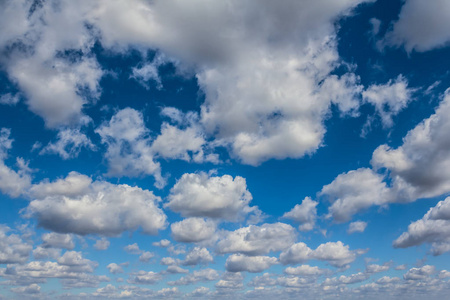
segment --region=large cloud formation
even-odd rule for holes
[[[145,234],[155,234],[166,227],[166,216],[157,204],[162,200],[150,191],[126,185],[116,185],[103,181],[92,181],[89,177],[72,171],[65,179],[59,179],[53,182],[43,182],[34,186],[31,191],[35,198],[30,203],[25,211],[25,215],[35,217],[39,225],[59,233],[74,233],[82,235],[91,234],[96,234],[110,236],[118,235],[125,231],[141,228]]]

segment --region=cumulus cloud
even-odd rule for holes
[[[23,159],[17,157],[17,164],[20,170],[15,171],[9,167],[5,164],[5,160],[8,156],[8,151],[12,148],[12,144],[13,140],[10,138],[11,130],[6,128],[1,128],[0,131],[0,191],[12,197],[18,197],[24,193],[28,189],[31,184],[31,178],[29,174],[29,169],[27,165]]]
[[[240,254],[233,254],[228,257],[225,264],[225,267],[228,272],[241,272],[245,271],[253,273],[258,273],[263,271],[269,268],[273,265],[278,263],[278,259],[274,257],[264,256],[248,256]]]
[[[329,273],[331,271],[327,269],[322,269],[316,266],[312,266],[304,264],[297,267],[289,267],[285,268],[284,273],[288,275],[305,276],[317,276]]]
[[[313,230],[317,216],[317,211],[316,207],[319,202],[313,201],[310,197],[306,197],[301,204],[297,204],[292,210],[284,214],[282,218],[287,218],[295,221],[296,222],[301,223],[298,230],[305,231]]]
[[[107,265],[107,268],[110,273],[114,274],[123,273],[123,270],[121,266],[115,263],[111,263]]]
[[[428,212],[419,220],[411,223],[408,227],[408,231],[403,233],[393,242],[393,246],[397,248],[403,248],[420,245],[424,243],[428,243],[432,244],[432,250],[433,254],[438,255],[450,251],[450,213],[449,215],[450,207],[450,197],[447,197],[444,201],[439,201],[435,207],[430,208]]]
[[[343,267],[353,262],[357,257],[359,255],[365,252],[364,250],[350,250],[348,245],[344,245],[341,241],[336,242],[329,242],[320,245],[314,250],[310,249],[304,242],[297,243],[280,253],[280,262],[285,265],[288,264],[293,264],[302,263],[312,259],[324,261],[335,267]]]
[[[390,176],[393,181],[393,186],[396,190],[398,201],[412,201],[418,198],[439,196],[450,191],[450,154],[449,141],[447,134],[450,127],[450,92],[446,91],[443,99],[433,115],[424,120],[408,133],[403,139],[403,143],[400,147],[393,149],[386,145],[381,145],[374,151],[372,159],[372,165],[376,168],[385,168],[390,171]]]
[[[165,186],[165,181],[161,175],[160,164],[154,161],[154,154],[151,148],[151,139],[149,136],[149,131],[145,125],[142,113],[131,108],[125,108],[113,115],[109,122],[106,122],[96,129],[96,133],[100,135],[103,143],[107,144],[107,151],[104,157],[108,160],[109,166],[108,176],[126,176],[135,177],[143,175],[154,175],[156,186],[161,187]]]
[[[211,262],[214,260],[212,256],[208,250],[206,248],[202,247],[194,247],[186,256],[184,260],[180,263],[185,266],[189,266],[201,264],[207,264]]]
[[[328,197],[332,204],[329,208],[329,213],[335,221],[340,223],[349,221],[353,215],[374,205],[381,205],[391,202],[392,192],[384,181],[384,177],[370,169],[365,168],[362,168],[338,175],[330,184],[324,186],[319,195]]]
[[[93,150],[97,150],[95,146],[87,136],[78,129],[72,129],[64,129],[59,131],[57,135],[57,141],[53,143],[50,143],[40,151],[40,154],[50,153],[54,154],[58,154],[61,158],[66,159],[74,158],[78,156],[82,148]]]
[[[1,96],[0,97],[0,104],[9,105],[15,105],[19,102],[20,98],[18,94],[14,94],[8,93]]]
[[[450,23],[447,17],[447,14],[450,8],[450,4],[444,0],[429,1],[425,2],[420,0],[406,0],[399,14],[399,19],[394,23],[392,29],[387,33],[384,41],[380,45],[384,44],[398,46],[404,46],[409,53],[413,50],[422,52],[446,46],[450,41]]]
[[[361,221],[357,221],[350,223],[347,232],[349,234],[356,233],[360,233],[364,232],[367,226],[367,222]]]
[[[42,247],[47,248],[51,247],[56,248],[72,250],[75,246],[75,244],[73,240],[73,236],[69,234],[60,234],[52,232],[53,233],[46,233],[42,235]]]
[[[400,75],[394,80],[390,80],[386,84],[374,85],[376,84],[370,85],[367,89],[362,92],[363,101],[374,106],[377,113],[381,119],[383,127],[387,128],[393,126],[393,122],[392,118],[407,106],[412,99],[411,97],[412,91],[408,86],[408,82],[404,76]]]
[[[97,250],[107,250],[109,248],[110,244],[110,243],[106,238],[103,238],[99,239],[95,242],[94,247]]]
[[[294,228],[288,224],[280,223],[276,223],[272,224],[264,224],[260,226],[251,225],[247,227],[240,228],[234,231],[226,232],[224,236],[217,244],[216,252],[221,253],[240,253],[250,256],[254,256],[275,252],[286,249],[294,243],[296,238],[296,233]]]
[[[199,242],[210,239],[214,234],[216,229],[216,225],[213,221],[201,218],[188,218],[178,222],[171,224],[171,229],[174,240],[181,242],[191,243],[194,242]]]
[[[65,179],[60,179],[53,182],[43,182],[35,186],[31,191],[35,198],[28,206],[25,211],[25,216],[36,218],[39,225],[59,233],[74,233],[82,235],[91,234],[96,234],[110,236],[118,235],[124,231],[140,228],[147,234],[156,234],[158,230],[165,228],[166,224],[166,216],[157,205],[161,200],[150,191],[126,185],[116,185],[103,181],[92,181],[89,177],[72,171]],[[69,187],[66,191],[65,187]]]
[[[151,258],[152,258],[156,255],[154,253],[147,251],[145,251],[140,255],[139,260],[141,262],[149,262]]]
[[[175,281],[170,282],[167,284],[174,285],[189,285],[194,284],[198,282],[211,281],[215,280],[219,278],[219,274],[216,270],[208,268],[204,268],[206,269],[197,270],[195,271],[191,274],[185,276]]]
[[[131,45],[157,48],[188,65],[194,65],[200,86],[205,93],[206,101],[202,106],[201,123],[209,135],[213,135],[228,144],[233,155],[245,163],[256,165],[271,158],[299,157],[315,151],[320,145],[325,131],[322,123],[332,101],[337,101],[343,109],[355,108],[355,101],[351,104],[346,95],[352,95],[351,80],[346,77],[338,82],[343,95],[330,100],[329,89],[319,87],[339,63],[333,23],[363,1],[335,2],[290,2],[284,6],[274,5],[268,0],[256,5],[232,0],[229,4],[201,2],[194,11],[191,4],[181,5],[172,1],[151,3],[136,1],[126,3],[116,2],[107,6],[99,4],[91,10],[92,22],[100,30],[102,46],[113,49],[123,49]],[[155,66],[140,70],[150,78],[157,79]],[[124,10],[129,18],[122,18]]]
[[[162,280],[162,276],[158,273],[157,273],[150,271],[149,272],[143,271],[139,271],[131,274],[129,279],[127,281],[128,283],[135,284],[147,284],[151,285],[156,283]]]
[[[423,280],[430,276],[431,275],[436,272],[436,268],[433,266],[429,265],[425,265],[419,268],[412,268],[406,273],[403,276],[405,280]]]
[[[246,180],[239,176],[233,177],[229,175],[217,176],[210,176],[205,173],[189,174],[185,173],[172,188],[165,207],[169,208],[173,211],[177,212],[186,217],[205,217],[228,220],[229,221],[236,221],[247,214],[258,209],[255,207],[249,207],[252,196],[247,189]]]
[[[0,227],[0,263],[5,264],[22,263],[26,262],[32,249],[32,246],[24,241],[22,239],[19,235],[15,234],[8,234],[11,230],[10,228],[2,225]]]

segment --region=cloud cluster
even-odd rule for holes
[[[116,185],[103,181],[92,181],[89,177],[72,171],[65,179],[60,179],[53,182],[43,182],[33,187],[32,194],[35,198],[30,203],[25,211],[25,216],[36,218],[40,226],[61,233],[74,233],[82,235],[95,234],[110,236],[118,235],[125,231],[140,228],[147,234],[156,234],[158,230],[166,228],[166,215],[157,205],[161,200],[150,191],[126,185]]]

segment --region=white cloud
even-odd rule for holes
[[[142,113],[131,108],[126,108],[119,111],[112,117],[110,121],[105,123],[95,130],[100,135],[103,143],[107,144],[107,150],[105,157],[108,161],[109,167],[108,176],[123,176],[136,177],[144,175],[154,175],[156,187],[163,187],[166,181],[162,178],[160,164],[154,161],[154,154],[151,148],[151,140],[149,136],[149,131],[145,126]]]
[[[247,227],[243,227],[233,231],[224,233],[224,238],[218,242],[216,251],[219,253],[239,253],[252,256],[260,255],[278,251],[285,249],[292,245],[295,241],[296,237],[295,229],[290,225],[282,223],[275,223],[273,224],[264,224],[260,226],[251,225]]]
[[[9,93],[2,95],[0,98],[0,104],[9,105],[15,105],[19,102],[20,98],[18,94],[11,95],[13,94],[10,93]]]
[[[371,169],[362,168],[338,175],[330,184],[324,186],[319,194],[328,197],[332,204],[329,208],[329,213],[336,222],[346,222],[350,220],[352,216],[374,205],[382,205],[388,203],[392,198],[391,192],[384,181],[384,176],[378,174]]]
[[[319,85],[339,63],[335,39],[336,32],[333,23],[340,17],[349,13],[352,8],[364,1],[353,0],[340,2],[317,1],[313,2],[292,2],[282,6],[266,1],[256,4],[233,1],[226,4],[200,1],[195,5],[169,1],[150,3],[139,1],[117,2],[107,5],[98,4],[91,12],[92,21],[101,31],[102,46],[118,50],[126,49],[130,44],[142,47],[156,48],[177,58],[186,65],[194,65],[199,83],[207,98],[202,108],[201,122],[209,134],[214,135],[229,144],[233,154],[246,163],[258,164],[270,158],[301,157],[307,153],[313,152],[320,146],[325,130],[322,123],[332,101],[345,101],[344,109],[355,108],[355,103],[349,105],[348,97],[329,98],[328,92],[321,95]],[[351,88],[341,83],[345,92],[341,95],[352,95]],[[343,79],[347,83],[352,80]]]
[[[75,244],[73,240],[73,236],[69,234],[60,234],[52,232],[53,233],[46,233],[42,235],[42,247],[47,248],[51,247],[56,248],[72,250],[75,246]]]
[[[118,235],[124,231],[140,228],[147,234],[156,234],[158,230],[165,228],[166,224],[166,216],[157,205],[161,200],[150,191],[126,185],[116,185],[103,181],[93,181],[88,177],[72,171],[65,179],[60,179],[51,183],[43,182],[36,186],[34,190],[35,200],[31,201],[25,211],[25,217],[35,217],[40,225],[48,229],[61,233],[74,233],[83,235],[90,234],[97,234],[111,236]],[[66,192],[64,187],[70,187]]]
[[[287,218],[295,221],[302,224],[299,226],[299,230],[304,231],[308,231],[313,229],[314,227],[317,216],[317,211],[316,207],[319,202],[313,201],[310,197],[306,197],[301,204],[297,204],[292,210],[284,214],[282,218]]]
[[[24,193],[28,189],[31,184],[31,178],[29,174],[30,172],[26,162],[23,159],[19,158],[16,159],[19,170],[15,171],[10,168],[6,165],[4,160],[8,157],[8,151],[12,148],[12,144],[13,140],[9,138],[11,133],[10,129],[5,128],[1,128],[0,131],[0,191],[12,197],[18,197]]]
[[[135,284],[147,284],[151,285],[156,283],[162,280],[162,276],[158,273],[156,273],[152,271],[147,272],[145,271],[141,271],[131,274],[130,279],[127,280],[128,283]]]
[[[431,275],[436,272],[436,270],[434,266],[429,265],[425,265],[419,268],[411,268],[408,272],[404,274],[404,279],[407,280],[423,280],[430,276]]]
[[[241,272],[245,271],[253,273],[258,273],[263,271],[269,268],[273,265],[278,263],[278,259],[274,257],[264,256],[248,256],[240,254],[233,254],[228,257],[225,264],[225,267],[228,272]]]
[[[164,240],[160,240],[159,242],[153,242],[152,245],[158,247],[167,247],[172,243],[168,240],[166,239],[162,239]]]
[[[152,258],[156,255],[154,253],[147,251],[145,251],[140,255],[139,260],[141,262],[149,262],[151,258]]]
[[[210,176],[206,173],[190,174],[185,173],[177,182],[170,191],[169,202],[164,205],[176,212],[180,213],[182,216],[193,217],[205,217],[222,219],[230,221],[236,221],[257,208],[248,206],[253,197],[247,189],[246,180],[238,175],[234,179],[230,175],[216,176]]]
[[[166,270],[167,273],[174,274],[182,274],[189,273],[189,271],[180,267],[176,265],[169,265]]]
[[[110,273],[114,274],[123,273],[123,271],[122,267],[118,265],[115,263],[111,263],[107,265],[107,268]]]
[[[35,259],[39,260],[40,259],[57,259],[61,254],[61,249],[53,248],[44,248],[40,246],[39,246],[35,248],[32,253],[34,258]]]
[[[348,245],[344,245],[341,241],[336,242],[328,242],[320,245],[314,250],[310,249],[306,244],[300,242],[291,246],[280,254],[280,262],[283,264],[293,264],[302,263],[312,259],[324,261],[335,267],[343,267],[353,262],[360,254],[365,252],[362,250],[350,250]]]
[[[137,243],[133,243],[135,244],[131,244],[124,247],[124,249],[127,253],[137,255],[142,253],[142,251]]]
[[[30,284],[32,285],[21,287],[11,288],[11,291],[15,293],[22,294],[39,294],[41,289],[41,288],[39,285],[35,284]]]
[[[106,238],[103,238],[99,239],[95,242],[94,247],[97,250],[107,250],[109,248],[110,244],[110,243]]]
[[[63,129],[58,132],[57,137],[57,141],[54,143],[50,143],[40,151],[40,154],[51,153],[60,155],[62,159],[66,159],[74,158],[78,156],[82,148],[84,148],[92,150],[96,150],[96,148],[89,138],[85,134],[80,132],[80,129]]]
[[[207,264],[211,262],[213,262],[213,258],[209,251],[205,248],[199,247],[195,247],[186,255],[185,259],[180,263],[185,266],[189,266],[201,264]]]
[[[376,84],[371,85],[362,93],[363,101],[372,104],[375,108],[376,112],[380,117],[384,128],[393,127],[393,122],[392,117],[396,115],[408,105],[410,101],[412,101],[411,95],[413,91],[412,89],[408,88],[408,81],[400,74],[394,81],[390,80],[385,84],[375,85]]]
[[[443,99],[435,113],[428,118],[424,120],[408,133],[403,139],[403,143],[400,147],[393,149],[386,145],[379,146],[373,153],[372,164],[375,168],[385,168],[390,171],[390,176],[393,182],[392,185],[396,192],[398,201],[413,201],[418,198],[439,196],[450,191],[450,151],[448,145],[448,141],[447,134],[450,127],[450,92],[446,91]]]
[[[428,212],[419,220],[411,223],[408,227],[408,231],[404,233],[393,242],[393,246],[397,248],[403,248],[420,245],[424,243],[432,243],[432,250],[435,255],[439,255],[450,250],[450,217],[449,213],[450,209],[450,197],[448,197],[443,201],[439,201],[435,207],[430,208]]]
[[[357,221],[350,223],[347,232],[349,234],[356,233],[360,233],[364,232],[367,226],[367,222],[361,221]]]
[[[324,287],[325,286],[330,286],[342,284],[351,284],[361,282],[367,280],[368,278],[367,274],[366,274],[359,272],[360,273],[353,274],[349,276],[341,275],[340,277],[328,278],[323,282]]]
[[[0,264],[5,264],[22,263],[26,262],[32,249],[32,246],[22,240],[22,238],[16,234],[8,234],[11,228],[1,225],[0,228]]]
[[[204,268],[206,269],[197,270],[192,273],[194,274],[190,274],[183,277],[175,281],[170,282],[167,284],[174,285],[189,285],[204,281],[211,281],[215,280],[219,278],[219,275],[217,271],[213,269],[208,268]]]
[[[371,264],[366,266],[366,273],[376,273],[383,272],[389,270],[390,267],[389,264],[379,265],[375,264]]]
[[[393,25],[392,31],[388,32],[383,43],[398,46],[404,46],[408,52],[415,50],[421,52],[447,46],[450,41],[450,22],[448,18],[448,12],[450,8],[448,1],[442,0],[427,1],[415,0],[406,0],[399,14],[399,19]]]
[[[317,276],[329,273],[330,271],[326,269],[322,269],[316,266],[312,266],[303,264],[297,267],[287,267],[284,271],[284,273],[288,275],[305,276]]]
[[[201,218],[188,218],[178,222],[171,224],[172,237],[179,242],[187,242],[185,243],[199,242],[210,239],[214,234],[216,229],[216,225],[213,221]]]

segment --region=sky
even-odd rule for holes
[[[1,0],[0,5],[0,299],[300,299],[443,299],[450,291],[450,89],[450,18],[450,2],[445,0],[229,0],[223,1],[201,0]]]

